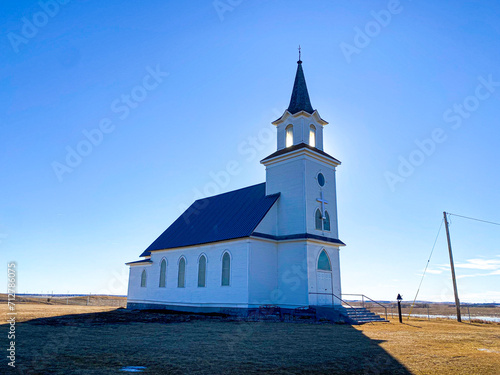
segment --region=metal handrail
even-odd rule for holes
[[[362,298],[362,306],[364,309],[364,300],[365,298],[378,305],[384,308],[385,312],[385,316],[386,320],[388,320],[387,309],[388,308],[384,305],[378,302],[363,294],[347,294],[343,293],[342,296],[348,295],[349,296],[361,296]]]
[[[333,297],[337,298],[338,300],[347,305],[354,310],[356,319],[358,318],[358,313],[355,307],[354,307],[350,304],[334,294],[335,293],[327,293],[313,292],[309,292],[309,294],[315,294],[328,295],[332,296],[332,306],[334,306],[334,302]]]

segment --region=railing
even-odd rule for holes
[[[322,295],[328,295],[332,297],[332,306],[335,306],[334,299],[335,298],[339,300],[341,302],[340,305],[343,303],[347,305],[351,308],[352,308],[355,313],[356,320],[358,317],[358,313],[355,307],[354,307],[350,304],[339,297],[332,293],[327,293],[313,292],[309,292],[309,294]]]
[[[361,298],[362,307],[364,308],[365,306],[365,299],[366,299],[384,308],[385,314],[385,319],[388,320],[387,309],[388,308],[384,305],[370,298],[363,294],[344,294],[343,292],[342,296],[360,296]]]

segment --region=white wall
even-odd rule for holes
[[[305,211],[306,207],[304,198],[305,194],[304,177],[304,161],[299,158],[290,159],[276,164],[266,166],[266,194],[281,193],[278,203],[277,209],[278,213],[278,235],[282,235],[302,233],[306,232],[306,226]]]
[[[307,256],[307,248],[306,241],[281,242],[278,245],[278,288],[277,299],[279,305],[287,307],[299,307],[308,305]]]
[[[306,213],[307,211],[306,220],[307,232],[331,238],[338,239],[337,209],[336,196],[336,172],[335,167],[309,157],[305,157],[305,170],[304,175],[305,181]],[[321,209],[321,204],[317,200],[320,196],[322,190],[323,196],[329,203],[324,205],[329,214],[331,231],[315,230],[315,212],[317,208]],[[322,173],[325,178],[325,184],[322,188],[318,183],[317,178],[318,173]]]
[[[248,278],[247,267],[248,261],[247,240],[238,240],[227,242],[193,247],[152,252],[151,257],[153,264],[149,266],[131,266],[128,301],[142,303],[155,303],[196,306],[213,306],[244,307],[248,302]],[[222,255],[227,249],[231,254],[231,267],[230,286],[221,286],[222,264]],[[198,258],[203,253],[207,256],[206,275],[206,287],[198,287]],[[178,261],[181,256],[186,258],[185,288],[178,288]],[[163,258],[167,259],[166,287],[159,288],[160,265]],[[140,277],[143,269],[147,270],[147,288],[140,287]]]
[[[248,271],[249,283],[249,301],[250,305],[257,307],[261,305],[273,304],[277,304],[278,273],[277,268],[278,257],[277,250],[278,245],[274,242],[261,240],[252,240],[249,243],[249,267]]]

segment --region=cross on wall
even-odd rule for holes
[[[323,195],[323,191],[321,191],[320,194],[320,198],[317,198],[317,201],[321,203],[321,208],[322,218],[323,220],[326,219],[325,214],[325,205],[328,204],[328,201],[324,199]]]

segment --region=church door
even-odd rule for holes
[[[317,301],[318,299],[318,305],[327,305],[332,306],[332,272],[327,272],[317,271],[317,282],[318,296]]]

